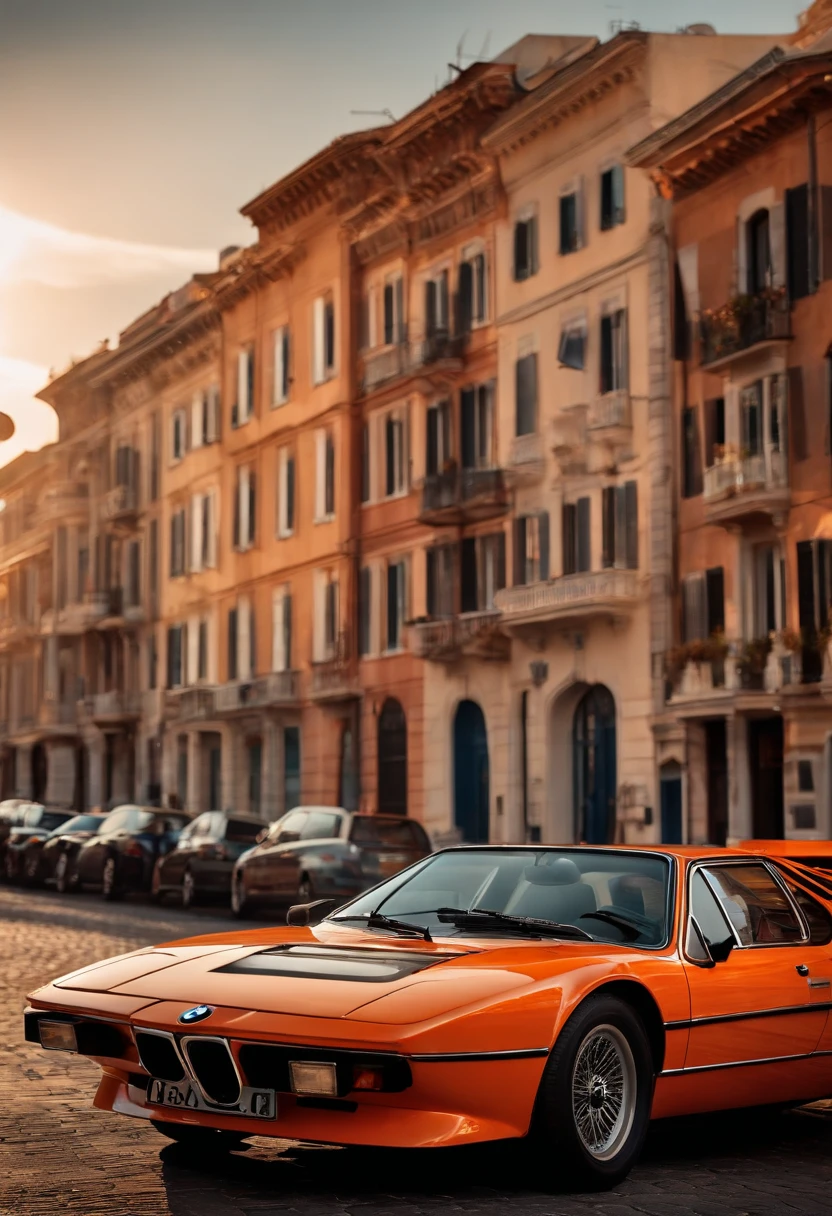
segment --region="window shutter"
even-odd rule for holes
[[[503,590],[506,586],[506,539],[505,532],[501,532],[496,535],[495,578],[495,590]]]
[[[438,303],[437,298],[438,290],[436,281],[432,279],[428,279],[425,284],[425,331],[427,337],[431,337],[436,333],[437,327],[437,313]]]
[[[705,576],[701,573],[685,577],[683,581],[683,640],[687,642],[704,639],[707,635],[706,588]]]
[[[476,446],[476,390],[472,388],[462,389],[460,396],[461,430],[461,458],[462,468],[471,469],[477,467]]]
[[[581,497],[577,503],[577,568],[579,572],[588,572],[591,568],[590,537],[590,497]]]
[[[274,335],[273,358],[273,404],[279,404],[285,401],[285,346],[286,330],[284,326],[275,331]]]
[[[807,459],[809,455],[806,416],[804,386],[804,370],[802,366],[793,366],[788,368],[788,401],[789,427],[792,455],[797,462]]]
[[[291,593],[287,591],[283,597],[283,636],[284,670],[293,670],[293,601]]]
[[[200,626],[199,617],[191,617],[188,622],[187,637],[188,650],[187,655],[187,668],[186,677],[183,682],[188,685],[198,684],[199,678],[199,658]]]
[[[785,206],[782,202],[771,206],[768,213],[769,217],[769,232],[772,286],[777,287],[786,286],[786,233]]]
[[[256,534],[257,513],[256,506],[256,472],[253,468],[249,470],[248,495],[249,506],[248,517],[248,534],[247,538],[249,546],[255,544]]]
[[[528,231],[527,237],[528,245],[528,252],[529,274],[533,275],[537,273],[539,263],[538,240],[538,218],[535,214],[527,221]]]
[[[805,184],[786,190],[785,195],[787,269],[787,282],[789,298],[794,301],[808,296],[811,292],[809,258],[810,254],[808,205],[809,199],[808,186]]]
[[[725,623],[724,602],[724,571],[722,567],[707,569],[705,578],[706,586],[707,636],[724,632]]]
[[[467,261],[460,262],[458,287],[459,293],[459,306],[460,332],[465,333],[470,332],[474,318],[474,283],[472,262]]]
[[[817,618],[815,587],[814,558],[814,547],[812,541],[802,541],[797,543],[798,600],[799,622],[801,630],[812,631],[816,628]]]
[[[228,635],[227,639],[228,647],[228,681],[235,681],[238,677],[238,612],[236,608],[231,608],[228,614]]]
[[[627,481],[624,487],[625,516],[626,520],[626,551],[625,555],[626,567],[633,570],[638,569],[638,512],[637,481]]]
[[[203,530],[203,496],[198,494],[192,497],[190,509],[190,554],[189,569],[193,572],[201,571],[203,548],[202,544]]]
[[[237,381],[238,422],[243,422],[248,416],[249,411],[248,392],[248,360],[246,351],[242,350],[238,352]]]
[[[324,297],[319,297],[314,301],[313,312],[313,378],[315,385],[323,382],[325,378],[325,302]]]
[[[251,604],[248,599],[243,598],[238,601],[237,616],[238,633],[237,652],[238,675],[241,680],[248,680],[252,674],[251,662],[252,652],[252,623]]]
[[[400,277],[395,280],[395,327],[393,341],[399,343],[405,340],[404,282],[403,277]]]
[[[210,444],[218,441],[220,437],[220,419],[221,415],[220,408],[220,394],[218,385],[213,385],[207,390],[206,405],[206,442]]]
[[[429,548],[425,550],[426,566],[426,611],[428,616],[439,616],[437,598],[437,548]]]
[[[520,517],[514,521],[513,550],[513,585],[518,586],[525,584],[526,548],[526,517]]]
[[[538,517],[539,574],[540,581],[548,581],[550,577],[550,557],[549,512],[542,512]]]
[[[526,222],[516,222],[514,228],[514,281],[520,281],[528,277],[529,273],[528,244],[528,236]]]
[[[233,545],[235,549],[240,549],[241,533],[241,503],[242,483],[241,478],[242,470],[238,468],[237,473],[234,497],[233,534]]]
[[[219,525],[218,492],[215,488],[210,490],[206,498],[206,505],[208,509],[207,554],[206,564],[214,570],[218,563],[218,531]]]
[[[365,656],[371,652],[371,590],[372,572],[370,567],[362,567],[359,576],[359,656]]]
[[[325,488],[327,459],[326,454],[326,433],[322,428],[315,432],[316,452],[315,510],[315,519],[321,519],[325,516],[326,492]]]
[[[325,485],[325,515],[332,516],[335,512],[335,452],[333,435],[326,433],[325,452],[326,461],[325,474],[326,478]]]
[[[518,436],[533,433],[536,429],[537,381],[537,353],[532,353],[516,361],[516,432]]]
[[[295,475],[295,455],[291,452],[287,455],[285,474],[286,528],[289,533],[294,532],[295,518],[295,498],[296,494]]]
[[[284,594],[283,589],[278,589],[273,592],[272,603],[272,671],[279,672],[285,670],[284,637],[283,630],[283,616]]]
[[[486,259],[484,253],[478,253],[474,260],[474,320],[478,322],[484,321],[487,314],[487,298]]]
[[[569,503],[564,503],[562,510],[562,552],[563,574],[568,575],[574,574],[577,569],[577,552],[576,545],[577,523],[577,514],[576,505]]]
[[[384,344],[389,345],[395,343],[395,306],[394,285],[391,281],[384,284]]]
[[[700,440],[698,422],[698,408],[694,406],[682,410],[682,466],[683,478],[682,493],[685,498],[695,497],[702,493],[703,486]]]
[[[690,357],[690,320],[688,316],[686,298],[680,269],[677,261],[674,265],[673,351],[674,357],[677,361],[684,361]]]
[[[332,371],[335,364],[335,312],[333,300],[327,300],[324,309],[324,335],[325,345],[324,356],[326,372]]]
[[[600,393],[605,394],[613,389],[613,346],[612,317],[606,314],[601,317],[600,332]]]
[[[202,391],[196,391],[193,396],[191,406],[191,447],[195,449],[202,446],[205,436],[205,401]]]
[[[331,645],[336,654],[339,640],[338,589],[338,584],[337,580],[331,580],[327,585],[327,635]]]
[[[819,187],[820,193],[819,210],[821,278],[825,280],[832,278],[832,186],[823,185]]]
[[[602,564],[604,568],[611,568],[615,563],[615,487],[604,487],[602,491]]]
[[[176,538],[177,531],[176,520],[177,518],[175,514],[171,516],[170,525],[170,548],[169,571],[170,577],[175,577],[177,573],[176,566],[177,541]]]
[[[396,476],[394,420],[391,415],[386,415],[385,420],[385,491],[387,496],[391,496],[396,491]]]
[[[427,410],[426,421],[426,475],[431,476],[438,474],[439,470],[439,425],[440,417],[438,408],[432,407]]]
[[[461,613],[475,612],[478,608],[477,555],[475,538],[470,537],[462,539],[460,545]]]
[[[371,498],[371,435],[369,422],[365,422],[362,427],[362,455],[361,478],[361,503],[368,503]]]

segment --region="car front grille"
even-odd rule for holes
[[[175,1083],[183,1080],[185,1073],[174,1046],[169,1038],[143,1031],[136,1031],[135,1036],[140,1061],[144,1069],[153,1077]]]
[[[182,1047],[191,1069],[208,1101],[224,1106],[234,1106],[239,1102],[241,1095],[240,1080],[235,1067],[228,1043],[224,1040],[197,1037],[182,1040]]]

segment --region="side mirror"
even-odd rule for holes
[[[714,963],[718,963],[725,962],[729,957],[734,947],[734,943],[730,938],[726,938],[722,942],[714,943],[707,943],[708,952]]]
[[[255,844],[260,844],[264,842],[267,837],[268,833],[268,829],[263,828],[257,835],[255,839]]]
[[[289,908],[286,921],[287,925],[297,927],[305,927],[317,925],[323,920],[331,907],[335,905],[337,901],[333,899],[322,899],[305,904],[295,905]]]

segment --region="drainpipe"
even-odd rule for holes
[[[818,289],[820,282],[820,265],[819,248],[820,242],[818,194],[817,137],[817,122],[815,114],[810,114],[807,123],[808,165],[808,184],[807,221],[809,244],[809,277],[810,289],[813,293]]]

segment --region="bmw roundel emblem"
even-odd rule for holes
[[[190,1025],[202,1021],[211,1015],[214,1011],[213,1007],[206,1005],[199,1005],[182,1013],[178,1020],[181,1023]]]

